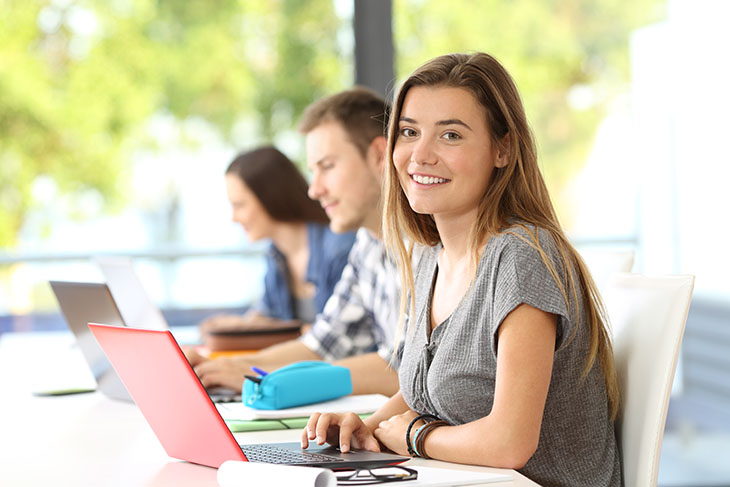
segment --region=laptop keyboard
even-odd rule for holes
[[[257,444],[253,445],[239,445],[249,461],[255,462],[279,464],[307,464],[345,461],[342,458],[303,451],[299,451],[263,444]]]

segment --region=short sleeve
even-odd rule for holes
[[[562,344],[562,337],[568,336],[572,330],[571,322],[563,293],[542,257],[530,235],[507,233],[500,237],[504,242],[498,249],[498,264],[494,273],[494,291],[492,307],[492,340],[495,356],[497,345],[497,333],[506,316],[521,304],[526,304],[546,312],[558,315],[558,337],[556,349]],[[539,244],[549,262],[556,271],[558,279],[563,280],[562,266],[557,264],[555,248],[551,238],[541,231],[539,235]]]

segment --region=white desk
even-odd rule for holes
[[[0,484],[11,486],[177,486],[217,486],[215,469],[182,462],[168,457],[134,404],[111,400],[98,393],[51,397],[35,397],[30,392],[39,385],[52,385],[63,378],[68,384],[87,385],[94,383],[78,351],[73,345],[73,337],[66,333],[52,333],[36,334],[5,334],[0,339],[0,439]],[[243,443],[255,443],[271,441],[299,441],[299,429],[234,434]],[[504,472],[504,470],[458,465],[414,458],[405,465],[423,465],[466,470]],[[519,487],[538,485],[516,472],[508,471],[515,481],[487,485]]]

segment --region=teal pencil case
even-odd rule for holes
[[[321,361],[303,361],[286,366],[259,378],[260,383],[246,378],[243,384],[242,399],[243,403],[252,408],[269,410],[282,409],[331,400],[352,393],[352,386],[350,371],[346,368]]]

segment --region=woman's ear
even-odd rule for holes
[[[495,167],[501,168],[506,166],[509,160],[510,146],[509,131],[499,142],[497,146],[495,165]]]
[[[500,168],[502,168],[506,166],[508,162],[508,157],[507,153],[504,153],[500,151],[497,156],[495,163],[495,167]]]

